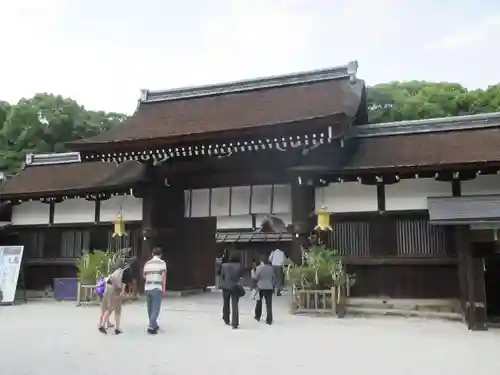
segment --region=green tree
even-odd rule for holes
[[[442,82],[438,83],[420,81],[396,82],[376,85],[368,88],[368,102],[370,122],[374,123],[442,117],[455,116],[500,111],[500,85],[491,86],[486,90],[476,90],[470,91],[459,84]]]
[[[10,104],[4,101],[0,101],[0,132],[6,119],[10,110]]]
[[[50,94],[37,94],[33,98],[20,100],[17,104],[9,106],[6,102],[0,103],[0,171],[14,171],[22,164],[25,154],[31,152],[59,152],[67,150],[64,143],[74,140],[96,135],[111,128],[124,120],[127,116],[117,113],[107,113],[103,111],[88,111],[74,100]]]

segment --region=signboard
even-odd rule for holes
[[[1,304],[7,304],[14,302],[23,254],[24,246],[0,246],[0,288],[2,297]]]

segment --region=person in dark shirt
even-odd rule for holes
[[[243,269],[238,255],[235,254],[230,257],[229,262],[221,264],[221,277],[220,284],[223,294],[223,320],[226,325],[232,325],[233,329],[237,329],[239,325],[239,299],[242,295],[242,288],[240,281],[243,275]],[[231,320],[229,319],[231,314]]]
[[[275,271],[266,257],[263,257],[260,265],[256,269],[254,276],[259,293],[259,297],[256,301],[254,320],[260,321],[262,314],[262,305],[264,299],[266,303],[266,323],[270,326],[273,322],[273,317],[272,300],[274,289],[276,285],[275,278]]]

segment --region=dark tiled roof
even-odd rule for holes
[[[338,114],[342,114],[352,118],[357,115],[358,121],[366,121],[365,85],[363,81],[358,79],[352,84],[347,76],[333,79],[321,80],[247,90],[229,92],[205,96],[184,97],[180,99],[156,100],[149,102],[142,102],[134,115],[118,127],[102,135],[78,141],[72,144],[72,148],[76,150],[88,149],[89,145],[113,143],[128,143],[132,141],[163,140],[167,143],[179,141],[187,141],[202,136],[211,137],[223,133],[255,129],[273,125],[300,121]]]
[[[0,195],[2,199],[19,197],[26,197],[35,198],[49,196],[55,194],[61,194],[82,193],[114,189],[125,188],[141,179],[144,171],[144,165],[134,161],[129,161],[118,165],[110,163],[94,162],[65,164],[34,166],[29,166],[14,176],[8,179],[1,187]]]
[[[344,166],[343,171],[347,173],[364,170],[378,171],[400,169],[412,169],[441,166],[452,166],[472,164],[489,164],[500,165],[500,127],[478,127],[474,128],[433,132],[407,133],[395,135],[381,135],[371,136],[367,133],[348,142],[355,142],[354,152],[348,163]],[[85,192],[100,191],[127,186],[140,180],[144,172],[144,166],[134,161],[129,161],[118,165],[98,162],[37,166],[30,166],[4,183],[1,190],[1,198],[19,197],[23,196],[33,198],[48,196],[55,193],[66,194],[73,192]]]
[[[478,129],[447,131],[441,132],[372,137],[354,139],[358,144],[351,160],[344,168],[354,170],[367,169],[383,169],[409,167],[419,167],[443,165],[494,163],[500,163],[500,128],[484,128]]]

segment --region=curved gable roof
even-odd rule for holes
[[[356,66],[347,65],[340,67],[311,72],[217,85],[157,92],[145,92],[135,114],[118,127],[96,137],[85,139],[72,143],[72,148],[76,150],[87,149],[89,145],[104,145],[110,143],[131,143],[136,141],[155,140],[162,139],[169,143],[179,140],[189,140],[190,137],[203,135],[207,137],[230,131],[250,130],[279,124],[292,123],[336,115],[344,115],[350,118],[356,118],[359,113],[362,121],[366,121],[365,83],[355,77]]]

